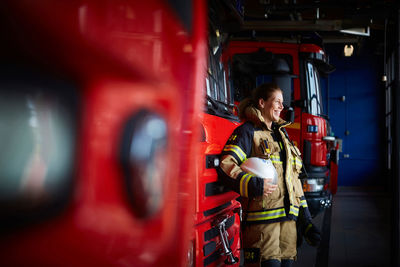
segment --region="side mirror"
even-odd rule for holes
[[[293,102],[293,103],[295,107],[306,108],[307,104],[307,103],[305,99],[299,99],[301,100],[297,100]]]

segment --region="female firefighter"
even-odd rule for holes
[[[217,169],[220,179],[226,184],[241,195],[241,201],[244,213],[243,242],[246,266],[291,266],[296,256],[297,232],[305,236],[307,241],[312,245],[317,245],[320,239],[320,234],[318,230],[311,222],[311,218],[304,195],[301,183],[298,177],[302,167],[300,152],[289,139],[284,127],[290,124],[280,118],[280,114],[283,109],[283,97],[281,89],[274,84],[268,83],[260,86],[253,90],[252,97],[242,101],[239,106],[239,117],[244,123],[235,129],[226,144],[221,155],[221,162]],[[256,157],[271,160],[278,174],[277,185],[272,184],[272,179],[262,179],[271,177],[258,177],[252,173],[243,170],[240,165],[251,157]],[[296,222],[300,212],[301,218],[296,228]]]

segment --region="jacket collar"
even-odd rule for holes
[[[269,128],[266,123],[263,116],[261,115],[261,111],[253,106],[248,106],[245,110],[245,118],[246,120],[251,122],[257,126],[261,128],[265,128],[268,130],[272,131],[273,130]],[[273,122],[276,124],[278,128],[288,126],[286,125],[292,124],[280,118],[278,121],[279,122]]]

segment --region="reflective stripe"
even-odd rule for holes
[[[248,184],[252,176],[250,174],[246,174],[241,178],[240,185],[240,195],[245,196],[243,197],[248,197]]]
[[[247,221],[252,221],[269,220],[279,218],[287,216],[286,215],[284,208],[280,208],[280,209],[266,211],[256,212],[248,212],[247,215]]]
[[[295,206],[291,205],[290,208],[289,214],[294,214],[292,215],[298,216],[299,210],[299,208]]]
[[[300,202],[300,206],[303,207],[308,207],[307,202],[306,200],[301,200]]]
[[[225,151],[231,151],[235,153],[242,162],[246,159],[246,155],[240,147],[235,145],[228,145],[222,150]]]
[[[282,161],[280,161],[280,156],[272,155],[271,155],[270,159],[271,157],[271,162],[274,163],[278,164],[282,164]]]
[[[301,169],[302,165],[302,161],[296,158],[293,158],[292,161],[292,163],[300,167]]]

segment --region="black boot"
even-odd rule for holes
[[[271,260],[266,260],[261,262],[261,267],[281,267],[281,262],[279,260],[275,259],[269,259]]]
[[[281,262],[281,267],[292,267],[294,260],[288,259],[282,259]]]

